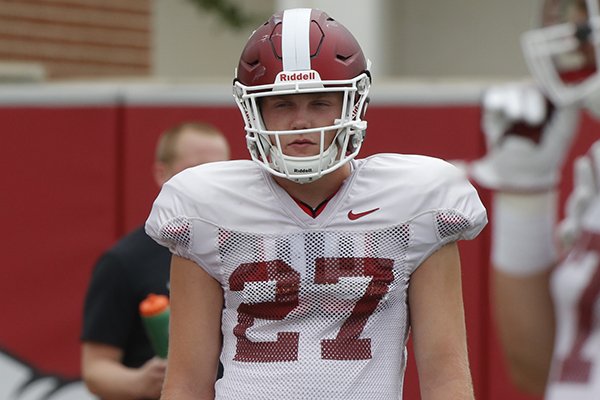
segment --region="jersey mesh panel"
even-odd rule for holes
[[[454,237],[467,230],[472,224],[468,219],[458,212],[451,210],[444,210],[446,211],[436,212],[435,217],[436,225],[439,236],[443,239]]]
[[[225,276],[230,276],[225,292],[226,306],[223,316],[224,345],[222,358],[225,368],[225,378],[217,384],[218,399],[248,399],[248,388],[252,388],[252,399],[389,399],[391,394],[400,392],[404,358],[402,342],[408,334],[408,319],[405,294],[409,271],[404,264],[410,236],[408,224],[387,229],[374,231],[348,232],[315,231],[275,235],[255,234],[220,230],[218,249]],[[271,385],[256,385],[267,378]]]
[[[160,233],[161,237],[165,242],[170,243],[176,246],[180,246],[187,249],[190,245],[191,241],[191,225],[190,221],[186,218],[179,217],[170,221],[161,228]]]

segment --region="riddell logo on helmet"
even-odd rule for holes
[[[294,171],[296,173],[306,173],[313,172],[312,168],[300,169],[302,168],[295,168]]]
[[[320,76],[317,72],[313,70],[307,71],[300,71],[291,73],[283,72],[279,73],[276,79],[277,82],[294,82],[311,81],[320,80]]]
[[[300,73],[295,73],[291,74],[281,73],[279,77],[281,82],[290,81],[313,80],[317,77],[316,76],[315,72],[303,73],[298,72]]]

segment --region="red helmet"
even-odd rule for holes
[[[368,62],[354,36],[341,24],[322,11],[314,9],[290,9],[273,15],[270,19],[253,32],[242,52],[234,81],[234,96],[244,118],[248,148],[253,159],[272,173],[301,183],[308,182],[336,169],[356,156],[364,138],[366,122],[361,120],[366,109],[367,97],[371,81]],[[257,99],[261,97],[325,91],[333,91],[344,93],[344,105],[339,119],[331,126],[299,131],[268,131],[263,124]],[[314,132],[323,132],[337,129],[337,135],[331,146],[314,157],[293,157],[284,155],[275,140],[271,141],[268,136]]]

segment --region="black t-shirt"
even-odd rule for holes
[[[83,331],[81,337],[83,341],[97,342],[121,348],[124,353],[122,362],[125,366],[138,368],[155,355],[145,331],[139,312],[139,304],[151,293],[168,295],[169,276],[171,255],[168,249],[158,244],[145,233],[142,226],[123,238],[113,247],[101,256],[94,268],[84,305]]]
[[[151,293],[168,295],[171,253],[167,248],[158,244],[146,234],[142,226],[121,239],[109,250],[101,256],[94,268],[84,305],[83,325],[81,340],[111,345],[123,349],[123,365],[133,368],[138,368],[155,355],[145,330],[139,311],[139,304]],[[217,379],[221,378],[223,373],[223,365],[219,363]]]

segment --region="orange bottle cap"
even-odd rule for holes
[[[169,298],[165,295],[150,294],[140,303],[139,308],[140,314],[145,317],[153,316],[159,314],[169,308]]]

